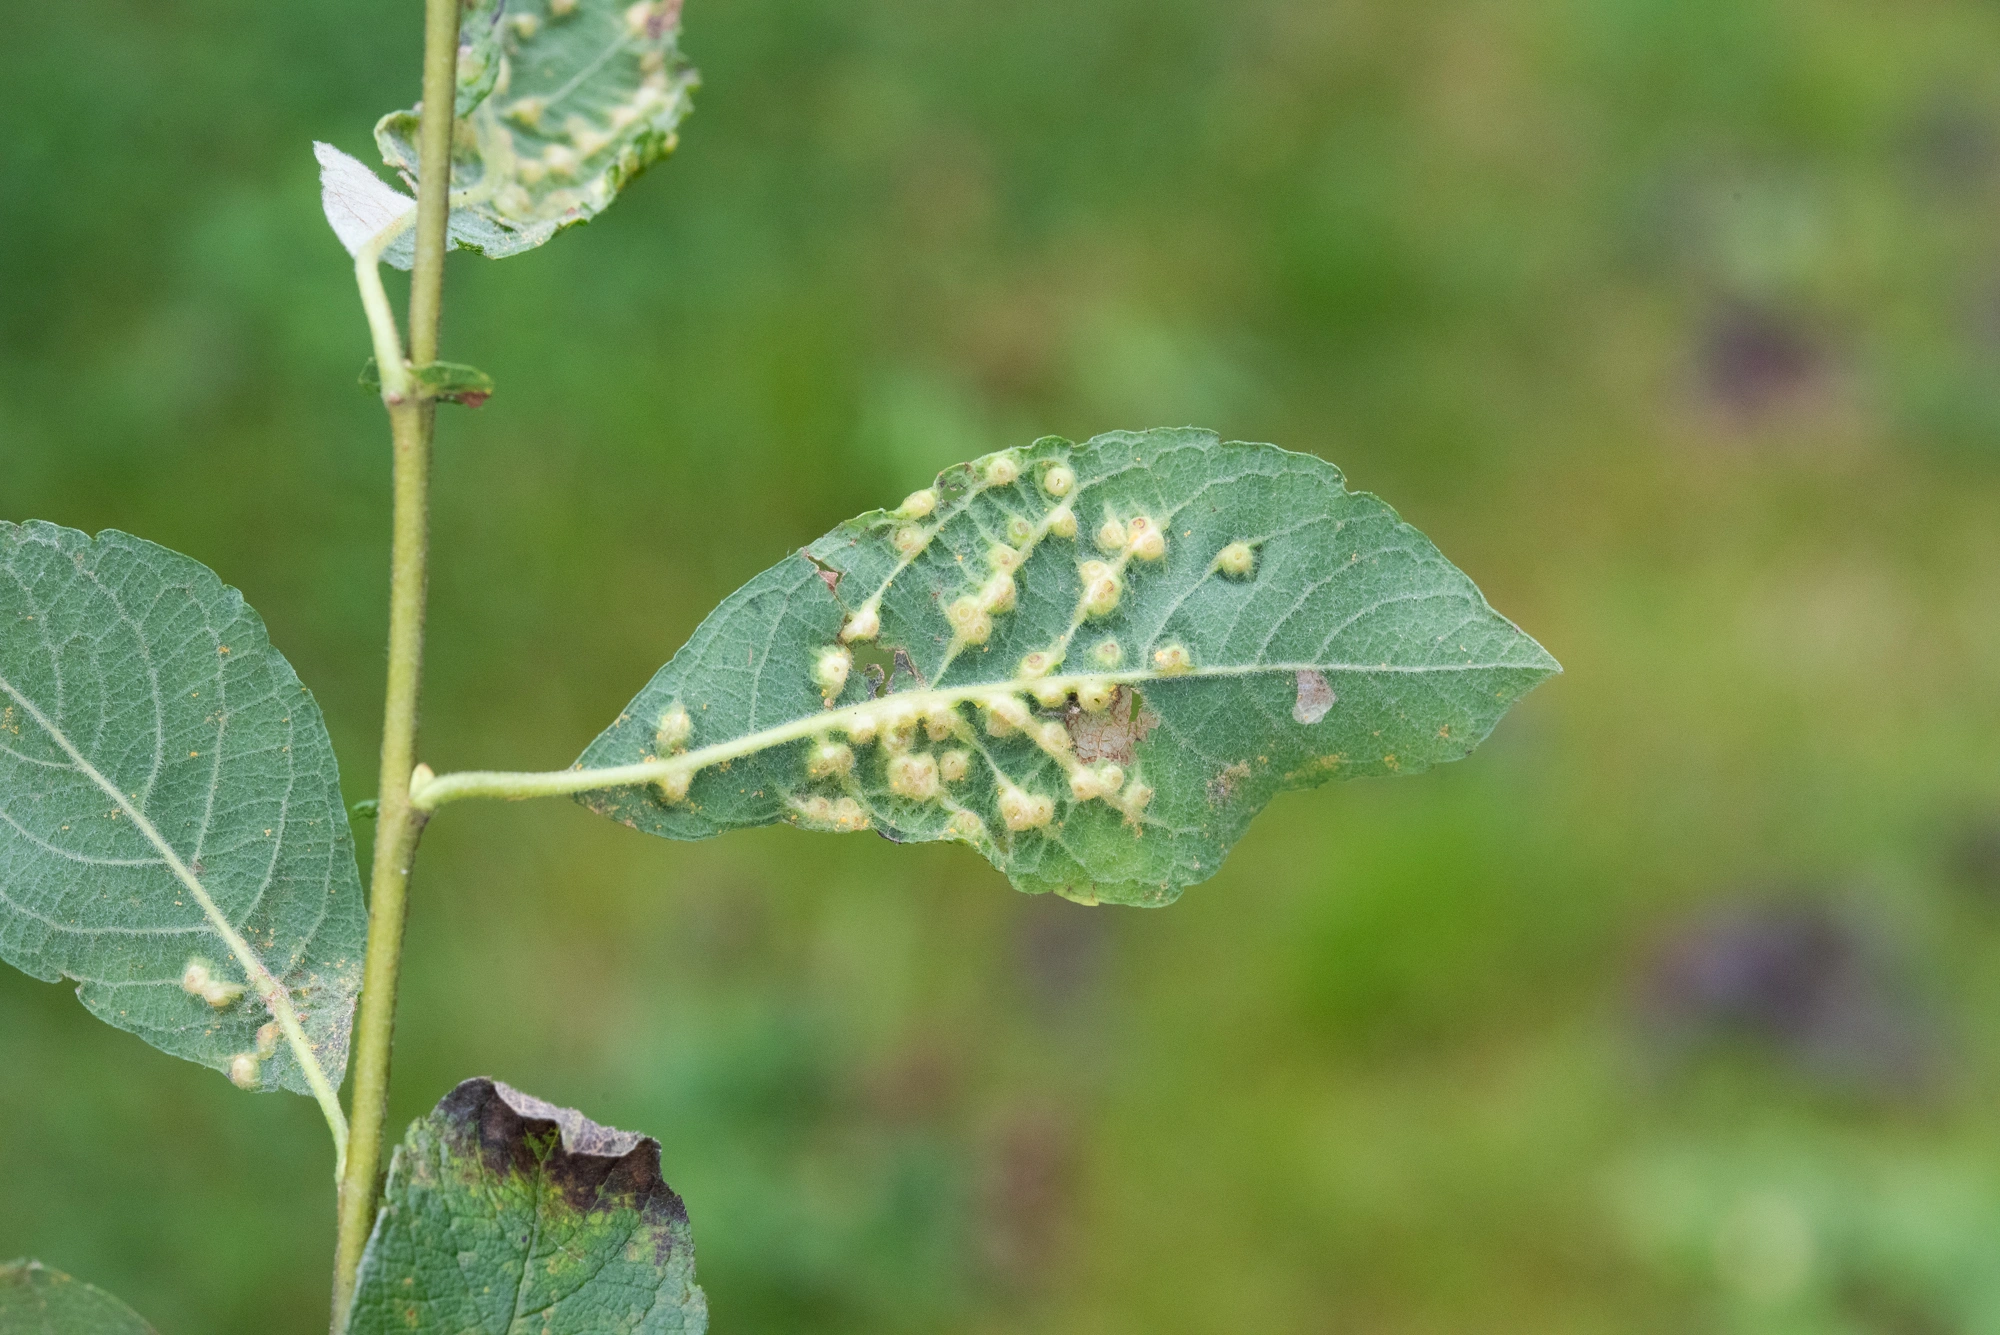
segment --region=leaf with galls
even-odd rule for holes
[[[316,1092],[297,1050],[274,1042],[277,1010],[295,1014],[308,1054],[333,1086],[341,1081],[361,974],[365,909],[332,747],[318,708],[240,595],[192,559],[113,530],[94,537],[44,523],[0,524],[0,957],[41,980],[72,979],[90,1011],[171,1054],[207,1065],[248,1087]]]
[[[698,78],[678,49],[681,0],[519,0],[503,5],[477,0],[461,19],[449,232],[452,243],[496,259],[541,246],[558,231],[595,217],[647,166],[671,153]],[[383,159],[413,186],[418,172],[417,108],[385,115],[375,129]],[[400,265],[408,243],[400,241],[387,258]]]
[[[1348,777],[1412,773],[1468,754],[1519,696],[1560,668],[1540,646],[1489,606],[1471,581],[1378,498],[1346,490],[1339,470],[1317,458],[1190,429],[1108,434],[1079,447],[1054,437],[952,468],[894,510],[865,513],[759,576],[725,601],[579,760],[584,769],[642,764],[652,783],[583,793],[586,805],[641,830],[685,840],[782,820],[812,829],[875,829],[897,841],[954,840],[972,845],[1027,892],[1053,891],[1081,901],[1162,904],[1214,873],[1251,818],[1279,792]],[[866,639],[904,664],[878,698],[847,646]],[[695,720],[687,751],[662,754],[657,721],[677,701]]]

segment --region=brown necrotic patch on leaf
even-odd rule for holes
[[[349,1326],[350,1335],[380,1335],[407,1330],[529,1329],[508,1314],[526,1304],[541,1335],[593,1335],[601,1331],[693,1335],[706,1329],[706,1299],[694,1281],[692,1241],[685,1204],[660,1176],[660,1145],[650,1137],[609,1127],[493,1080],[478,1077],[460,1084],[408,1132],[392,1163],[382,1209],[364,1258]],[[505,1312],[491,1306],[495,1295],[515,1295]]]
[[[1297,692],[1293,712],[1294,719],[1303,726],[1319,722],[1337,701],[1336,695],[1324,677],[1317,670],[1303,669],[1296,673]]]
[[[1159,722],[1159,716],[1146,708],[1143,700],[1133,689],[1119,687],[1106,711],[1094,714],[1072,709],[1065,718],[1079,760],[1087,765],[1109,760],[1125,766],[1133,764],[1137,746]]]

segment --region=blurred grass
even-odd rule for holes
[[[718,1331],[1984,1331],[2000,1329],[2000,853],[2000,254],[2000,11],[1972,0],[1497,0],[710,3],[694,0],[686,41],[706,79],[680,153],[593,226],[503,266],[452,261],[445,346],[500,382],[490,406],[442,420],[426,756],[441,767],[565,765],[722,595],[793,546],[962,458],[1039,435],[1188,422],[1324,454],[1399,506],[1568,666],[1467,763],[1420,778],[1283,798],[1218,877],[1157,914],[1022,899],[970,854],[776,830],[695,846],[646,841],[565,804],[452,810],[426,838],[397,1058],[396,1123],[478,1072],[657,1136],[693,1217]],[[372,792],[385,580],[386,431],[353,378],[368,350],[347,264],[319,219],[311,137],[365,153],[372,118],[414,96],[418,5],[108,4],[11,13],[12,73],[0,85],[0,515],[135,531],[204,560],[243,589],[328,710],[354,799]],[[168,1332],[318,1329],[332,1229],[324,1137],[306,1100],[250,1098],[90,1021],[65,991],[0,972],[0,1255],[34,1254],[121,1294]],[[1823,977],[1756,974],[1747,1003],[1667,997],[1674,1022],[1720,1043],[1661,1041],[1638,999],[1697,910],[1775,899],[1842,905],[1877,963],[1858,975],[1924,1039],[1920,1069],[1836,1027],[1851,1077],[1806,1059],[1786,1018],[1822,1003]]]

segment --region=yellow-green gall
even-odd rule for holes
[[[1127,525],[1128,543],[1132,554],[1142,560],[1151,561],[1160,559],[1165,555],[1166,545],[1164,532],[1145,516],[1136,516]]]
[[[1154,789],[1135,778],[1123,793],[1120,804],[1129,815],[1135,815],[1147,806],[1154,795]]]
[[[1028,726],[1032,717],[1026,706],[1012,695],[996,693],[983,698],[979,704],[987,711],[986,730],[993,737],[1005,737]]]
[[[940,784],[939,769],[936,760],[928,754],[910,754],[893,757],[888,766],[888,779],[891,790],[899,796],[917,801],[930,801],[938,795]]]
[[[893,532],[891,538],[892,545],[899,554],[907,558],[912,557],[921,552],[928,542],[928,538],[923,529],[914,524],[905,524],[897,527]]]
[[[1069,779],[1072,795],[1080,802],[1101,798],[1108,801],[1114,799],[1124,781],[1124,770],[1115,763],[1108,762],[1095,766],[1078,765],[1069,772]]]
[[[916,706],[907,702],[893,700],[883,708],[881,725],[883,746],[893,751],[907,751],[913,743],[922,715],[921,710]]]
[[[937,705],[928,710],[924,716],[924,724],[927,737],[934,742],[942,741],[954,735],[958,731],[959,717],[952,707],[944,705]]]
[[[970,767],[970,753],[962,749],[954,749],[943,752],[938,758],[938,771],[941,778],[948,783],[957,783],[966,778]]]
[[[835,645],[822,649],[815,662],[814,679],[823,696],[830,701],[841,693],[847,682],[853,663],[853,653],[844,646]]]
[[[1075,474],[1068,466],[1058,464],[1044,471],[1041,480],[1042,488],[1052,497],[1059,499],[1068,495],[1075,487]]]
[[[664,757],[684,750],[692,732],[692,719],[682,704],[676,702],[661,714],[655,741],[658,753]]]
[[[1114,638],[1107,638],[1098,642],[1089,652],[1091,660],[1099,667],[1108,670],[1117,669],[1124,661],[1124,652],[1121,644]]]
[[[1122,552],[1127,543],[1127,534],[1125,526],[1115,518],[1108,516],[1097,531],[1096,541],[1100,549],[1108,553]]]
[[[919,520],[927,517],[935,510],[937,498],[935,492],[927,488],[912,492],[893,513],[896,518],[908,520]]]
[[[990,613],[1003,613],[1012,609],[1016,605],[1017,587],[1012,575],[1004,572],[993,575],[982,588],[979,596],[982,609]]]
[[[844,642],[860,642],[874,639],[880,630],[880,616],[875,606],[871,604],[863,607],[847,618],[840,633],[840,639]]]
[[[845,744],[828,740],[818,743],[808,754],[806,767],[809,778],[819,778],[843,775],[852,771],[854,764],[854,756],[851,748]]]
[[[1013,547],[1001,544],[997,544],[989,549],[987,556],[989,566],[994,570],[1000,572],[1010,572],[1018,568],[1021,562],[1021,553]]]
[[[1060,662],[1058,655],[1049,650],[1037,650],[1023,656],[1017,667],[1017,677],[1032,680],[1042,678],[1052,671]]]
[[[822,825],[831,824],[833,803],[829,798],[822,796],[814,796],[794,804],[794,808],[801,820],[809,824]]]
[[[1093,618],[1103,618],[1118,611],[1118,598],[1124,594],[1124,580],[1108,572],[1084,579],[1084,615]],[[1104,566],[1104,562],[1083,562],[1088,566]]]
[[[1256,554],[1247,542],[1235,541],[1225,546],[1216,557],[1216,568],[1224,575],[1234,579],[1246,579],[1254,572]]]
[[[1047,796],[1031,794],[1010,783],[1005,783],[999,795],[998,806],[1003,820],[1009,830],[1019,832],[1047,825],[1053,817],[1053,802]]]
[[[693,771],[688,769],[676,769],[663,776],[656,782],[655,787],[662,800],[669,804],[678,804],[686,799],[691,786]]]
[[[183,990],[201,999],[214,1009],[223,1009],[240,1000],[246,990],[243,984],[226,981],[215,977],[209,964],[202,959],[193,958],[186,965],[180,981]]]
[[[228,1070],[228,1076],[232,1083],[242,1090],[254,1092],[261,1088],[260,1062],[255,1052],[243,1052],[232,1056]]]
[[[1165,645],[1153,653],[1153,667],[1163,675],[1181,675],[1191,670],[1193,665],[1191,656],[1185,645],[1176,642]]]
[[[959,838],[969,841],[978,841],[984,834],[984,823],[978,815],[970,810],[961,809],[953,812],[949,825],[951,832]]]
[[[1100,679],[1092,678],[1080,683],[1076,691],[1076,696],[1080,707],[1086,713],[1100,713],[1108,709],[1116,695],[1116,687]]]
[[[1049,720],[1036,725],[1034,732],[1034,740],[1044,751],[1057,756],[1065,755],[1074,750],[1074,741],[1067,727],[1061,721]]]
[[[954,601],[947,609],[947,617],[958,640],[969,645],[979,645],[985,643],[991,634],[992,626],[991,617],[975,597],[965,596]]]
[[[879,715],[873,709],[860,709],[849,715],[842,726],[854,743],[864,745],[874,740],[879,723]]]
[[[1037,682],[1029,687],[1029,691],[1039,706],[1048,709],[1056,709],[1065,705],[1069,697],[1069,686],[1060,680],[1047,680]]]
[[[255,1055],[261,1060],[267,1060],[274,1057],[282,1040],[281,1026],[274,1020],[260,1026],[255,1035]]]
[[[576,12],[580,0],[549,0],[549,10],[552,18],[565,18]]]
[[[1006,528],[1009,541],[1017,545],[1026,543],[1034,534],[1034,526],[1027,518],[1018,515],[1009,517]]]
[[[989,457],[985,462],[982,473],[985,484],[990,487],[998,487],[1012,485],[1020,477],[1020,466],[1016,457],[1010,452],[1004,452]]]
[[[521,13],[509,17],[508,22],[517,38],[525,40],[534,37],[540,26],[540,17],[532,14]]]
[[[1071,507],[1066,504],[1060,506],[1049,514],[1046,520],[1047,531],[1060,538],[1073,539],[1077,532],[1076,518]]]
[[[870,828],[871,820],[867,811],[853,798],[843,797],[832,804],[830,816],[832,825],[845,832],[856,832]]]

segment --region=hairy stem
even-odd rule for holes
[[[352,1114],[346,1168],[340,1185],[332,1318],[335,1335],[344,1329],[378,1197],[395,1007],[407,910],[408,880],[424,818],[408,800],[418,727],[428,556],[428,487],[434,404],[389,391],[403,376],[399,358],[380,367],[393,435],[393,521],[388,666],[366,960],[353,1052]],[[460,0],[426,0],[423,100],[419,134],[419,191],[410,311],[410,354],[418,365],[436,360],[448,211]]]

